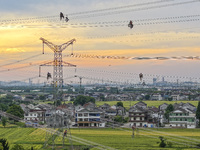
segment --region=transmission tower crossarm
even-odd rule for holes
[[[72,44],[74,44],[72,43],[76,41],[77,40],[73,39],[69,41],[65,43],[64,43],[61,45],[59,45],[60,51],[64,51],[62,50],[66,49],[66,47],[67,47]]]
[[[63,61],[62,64],[63,62],[63,66],[75,67],[77,66],[70,63],[66,62]]]
[[[56,49],[56,45],[55,45],[47,40],[41,37],[40,40],[42,40],[44,45],[45,43],[51,50],[55,51]],[[43,46],[43,48],[44,48],[44,47]]]
[[[39,65],[42,66],[53,66],[53,61],[52,61]]]

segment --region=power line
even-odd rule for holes
[[[88,24],[84,24],[84,25],[80,23],[81,24],[68,24],[70,25],[66,24],[60,25],[61,24],[47,25],[26,25],[20,26],[18,27],[27,28],[100,28],[104,27],[102,28],[109,27],[116,27],[129,26],[125,23],[121,24],[112,23],[114,24],[106,23],[102,23],[98,22],[100,23],[95,23],[92,25],[91,26],[88,22]],[[178,20],[162,21],[145,22],[140,23],[136,23],[133,25],[138,26],[155,25],[164,24],[181,23],[192,22],[196,21],[200,21],[200,19],[184,19],[182,20]]]
[[[1,65],[0,66],[1,67],[7,66],[21,62],[34,58],[39,56],[43,54],[37,54],[32,56],[31,56],[24,59],[18,60],[14,62]]]
[[[108,15],[125,13],[134,11],[147,10],[156,8],[160,8],[172,6],[187,4],[198,2],[200,1],[198,0],[192,0],[194,1],[190,1],[175,3],[167,4],[163,5],[159,5],[148,7],[133,9],[123,10],[119,11],[109,12],[104,13],[94,14],[96,12],[100,12],[114,10],[125,8],[136,6],[138,6],[160,3],[167,2],[165,1],[158,1],[146,3],[144,3],[132,5],[123,6],[119,7],[115,7],[106,9],[102,9],[90,11],[81,12],[69,14],[70,15],[74,16],[73,15],[77,14],[78,16],[73,18],[72,16],[70,19],[71,20],[86,18],[95,17],[104,16]],[[0,22],[4,22],[5,23],[21,21],[21,22],[26,21],[28,21],[30,24],[31,20],[33,22],[39,22],[39,19],[49,19],[45,21],[50,21],[49,18],[55,18],[55,17],[59,18],[59,16],[57,15],[55,16],[38,17],[32,18],[18,19],[4,20],[0,20]],[[89,13],[93,13],[90,15],[83,15],[82,17],[82,14],[86,14]],[[175,1],[173,0],[166,0],[169,1]]]
[[[121,9],[134,7],[138,6],[142,6],[154,4],[164,3],[170,1],[175,1],[173,0],[164,0],[166,1],[160,0],[162,1],[156,1],[143,3],[137,4],[128,5],[124,6],[114,7],[103,9],[94,10],[82,12],[80,12],[68,14],[70,16],[77,15],[81,15],[89,13],[93,13],[92,14],[100,12],[109,11]]]
[[[69,13],[68,15],[71,16],[81,15],[90,13],[94,14],[92,13],[101,12],[115,10],[127,8],[139,6],[151,5],[152,4],[164,3],[170,1],[175,1],[173,0],[164,0],[166,1],[160,0],[162,1],[156,1],[143,3],[137,4],[128,5],[124,6],[114,7],[103,9],[93,10],[89,11],[85,11],[73,13]],[[59,18],[59,15],[55,15],[53,16],[46,16],[40,17],[26,18],[16,19],[4,20],[0,20],[0,22],[10,22],[15,21],[13,22],[20,21],[28,21],[40,19],[58,18]]]
[[[89,69],[81,68],[77,68],[77,71],[82,70],[82,71],[95,72],[99,74],[100,73],[111,74],[113,76],[114,73],[117,77],[118,76],[126,75],[130,76],[134,78],[135,75],[138,80],[139,78],[139,73],[135,73],[115,71],[109,71],[103,70]],[[171,75],[167,75],[151,74],[147,74],[143,73],[143,76],[144,78],[149,77],[155,77],[157,78],[162,77],[167,78],[182,79],[193,79],[200,80],[200,78],[192,77],[181,76]]]
[[[75,17],[70,19],[76,20],[75,19],[89,18],[92,17],[98,17],[102,16],[113,15],[113,14],[115,15],[123,13],[134,12],[136,11],[147,10],[158,8],[163,8],[168,7],[181,5],[194,3],[196,2],[200,2],[199,0],[193,0],[191,1],[181,2],[168,4],[162,5],[160,5],[148,7],[133,9],[124,10],[120,11],[109,12],[105,13],[96,14],[81,16]]]

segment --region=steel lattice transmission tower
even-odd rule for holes
[[[56,91],[56,93],[58,89],[61,90],[62,90],[63,84],[63,66],[74,67],[76,67],[77,66],[63,61],[62,58],[62,53],[69,45],[73,45],[73,43],[77,40],[73,39],[67,42],[60,45],[56,45],[50,42],[43,38],[41,38],[39,39],[43,41],[43,55],[44,53],[44,44],[46,44],[52,51],[53,49],[54,55],[54,61],[52,62],[50,62],[40,65],[40,67],[43,66],[53,66],[53,84]],[[56,99],[57,98],[54,94],[54,98]],[[41,72],[41,69],[40,70]]]

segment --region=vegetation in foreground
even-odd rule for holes
[[[140,150],[149,149],[161,149],[160,144],[164,138],[166,145],[164,144],[167,149],[171,150],[182,149],[186,150],[191,150],[196,149],[195,146],[199,144],[197,141],[200,140],[200,129],[150,129],[152,128],[146,129],[139,129],[139,132],[136,133],[134,137],[132,137],[132,130],[123,128],[114,129],[110,128],[98,129],[80,128],[82,129],[70,129],[73,136],[107,146],[118,149],[135,149]],[[22,146],[26,149],[31,149],[32,146],[34,150],[39,149],[49,149],[51,146],[44,147],[45,137],[46,133],[44,129],[26,128],[0,128],[0,139],[3,138],[7,139],[10,148],[13,148],[17,144]],[[62,138],[59,136],[57,136],[55,142],[57,147],[60,147],[62,150]],[[76,149],[80,149],[84,148],[84,145],[73,141],[73,144]],[[70,146],[69,140],[66,140],[66,148]],[[158,137],[163,136],[162,140]],[[96,149],[94,145],[94,147],[90,149]],[[173,136],[169,135],[173,133]],[[174,142],[171,141],[176,141]]]

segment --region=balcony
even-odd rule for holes
[[[194,122],[182,121],[169,121],[169,123],[176,124],[183,124],[194,125],[196,123]]]

